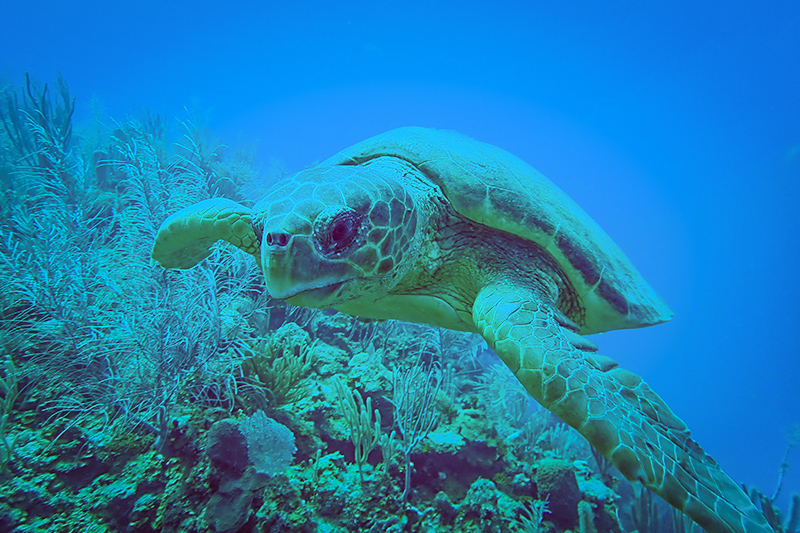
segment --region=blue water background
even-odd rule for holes
[[[298,170],[368,136],[405,124],[453,129],[502,147],[529,161],[579,202],[612,236],[677,314],[673,322],[649,329],[608,333],[594,338],[603,352],[644,377],[688,424],[699,442],[735,479],[773,491],[790,424],[800,422],[800,360],[798,356],[800,125],[800,2],[492,2],[294,3],[290,6],[269,2],[4,2],[0,6],[0,78],[20,84],[25,70],[44,83],[61,71],[78,98],[77,119],[89,116],[89,99],[97,97],[117,120],[146,106],[169,116],[185,117],[184,105],[210,111],[211,130],[228,142],[257,141],[264,168],[276,159],[290,171]],[[784,493],[800,490],[800,449],[792,453]]]

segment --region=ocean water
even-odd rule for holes
[[[400,325],[349,323],[345,317],[285,310],[280,304],[257,297],[265,291],[253,262],[231,250],[218,252],[213,269],[159,276],[154,267],[139,266],[156,223],[204,195],[227,195],[245,203],[263,193],[263,186],[327,158],[352,144],[402,125],[449,129],[503,148],[533,165],[586,210],[615,241],[676,314],[668,323],[638,330],[615,331],[590,337],[602,353],[642,376],[691,430],[694,438],[734,480],[772,496],[785,458],[787,466],[776,505],[788,512],[791,492],[800,492],[800,450],[785,453],[795,426],[800,423],[800,357],[796,348],[800,211],[800,4],[796,0],[758,5],[744,2],[672,2],[661,6],[631,2],[296,3],[143,2],[120,6],[100,2],[5,2],[0,6],[0,105],[8,127],[3,131],[4,377],[19,372],[18,398],[6,410],[1,529],[75,531],[92,525],[122,530],[201,530],[192,520],[159,510],[157,499],[179,493],[195,515],[240,504],[243,528],[366,528],[367,520],[334,505],[335,484],[376,494],[362,500],[359,516],[380,516],[370,527],[395,527],[385,513],[410,520],[401,510],[404,464],[401,460],[382,474],[379,449],[365,464],[367,479],[360,486],[346,427],[342,425],[332,377],[372,398],[387,435],[392,428],[392,371],[411,363],[420,338],[430,335]],[[535,486],[536,475],[518,464],[546,459],[583,460],[596,467],[587,450],[559,456],[557,445],[528,455],[513,447],[521,421],[505,421],[508,431],[469,427],[462,412],[482,412],[491,425],[486,368],[497,362],[475,346],[455,350],[475,354],[474,361],[450,360],[457,372],[452,412],[442,413],[438,438],[427,437],[411,455],[418,481],[409,501],[440,516],[437,491],[452,499],[457,519],[440,529],[463,530],[479,525],[460,500],[472,485],[453,474],[472,467],[507,497],[524,502],[533,496],[499,474],[527,476]],[[234,504],[215,496],[223,468],[208,449],[207,433],[226,416],[257,427],[256,407],[292,431],[297,451],[286,472],[253,482]],[[227,379],[267,380],[240,360],[270,350],[252,339],[271,336],[289,321],[302,325],[311,337],[283,329],[290,346],[308,346],[317,337],[320,351],[303,376],[310,383],[274,398],[276,386],[255,399],[242,393],[235,402]],[[74,98],[73,133],[60,169],[41,160],[37,145],[18,145],[10,117],[25,101],[27,72],[32,80],[31,101],[43,94],[57,102],[58,73]],[[69,359],[69,390],[80,390],[87,372],[107,377],[105,392],[71,396],[43,380],[49,353],[94,355]],[[211,489],[192,492],[158,478],[157,465],[206,464],[206,471],[191,474]],[[306,521],[268,522],[284,512],[275,480],[284,475],[309,510]],[[475,465],[484,461],[478,441],[491,450],[517,454],[516,470],[500,473]],[[179,333],[199,343],[181,352],[175,343],[175,355],[160,359],[142,347]],[[156,300],[137,303],[143,292],[169,288],[187,303],[171,316]],[[224,319],[217,335],[186,333],[207,320],[214,293]],[[164,175],[181,175],[149,198],[147,180],[163,176],[136,163],[161,161]],[[110,495],[74,510],[95,479]],[[622,516],[632,498],[620,482],[605,483],[623,497],[617,504]],[[45,313],[21,287],[60,304]],[[136,374],[151,376],[129,391],[115,382]],[[101,184],[93,189],[66,177],[86,172]],[[103,323],[78,317],[80,310],[102,309]],[[43,213],[65,208],[75,226]],[[372,383],[360,366],[387,375]],[[175,363],[176,353],[189,353],[195,362]],[[97,219],[86,239],[71,238]],[[448,361],[440,338],[436,350],[445,368]],[[463,444],[446,444],[459,427]],[[80,288],[74,278],[99,284]],[[21,331],[31,339],[26,345],[16,338]],[[131,185],[137,167],[143,180]],[[64,404],[85,401],[83,410]]]

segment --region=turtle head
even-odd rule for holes
[[[363,297],[377,299],[394,286],[405,270],[403,262],[416,232],[416,217],[412,198],[401,186],[384,173],[362,166],[315,167],[300,173],[290,180],[277,185],[255,209],[254,226],[261,239],[261,261],[270,295],[295,305],[324,308]]]

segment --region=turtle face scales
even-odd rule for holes
[[[385,178],[373,167],[342,166],[333,168],[307,170],[295,176],[290,182],[278,184],[255,209],[254,226],[261,239],[261,261],[270,295],[296,305],[320,308],[332,307],[367,294],[374,299],[378,298],[394,285],[403,270],[403,253],[407,252],[416,232],[416,217],[412,198],[393,180]]]

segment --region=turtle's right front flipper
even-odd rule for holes
[[[184,208],[168,217],[159,228],[151,255],[152,259],[164,268],[175,269],[187,269],[192,268],[210,255],[212,245],[219,240],[224,240],[254,256],[260,266],[260,243],[252,227],[250,209],[230,200],[222,198],[212,198]]]
[[[764,517],[742,490],[692,438],[686,426],[641,378],[617,366],[616,362],[597,353],[595,346],[572,330],[575,326],[558,311],[549,299],[539,291],[506,283],[489,285],[480,291],[473,306],[473,320],[479,331],[530,394],[541,404],[577,430],[631,481],[638,481],[686,514],[710,533],[773,533]]]

